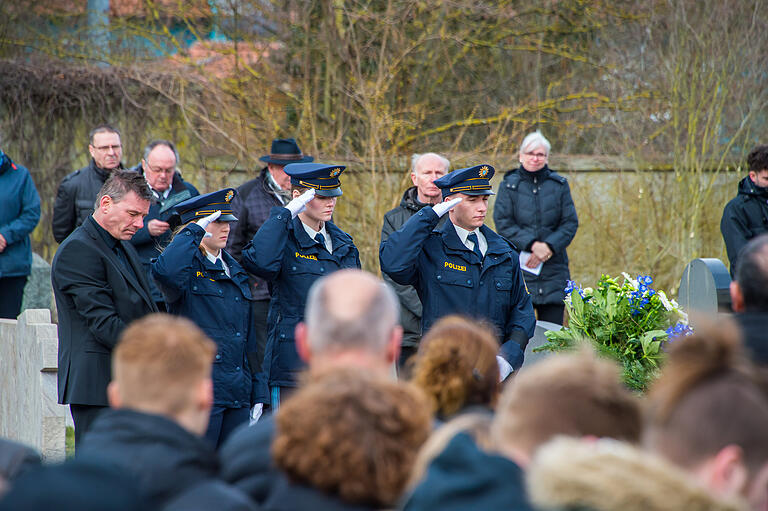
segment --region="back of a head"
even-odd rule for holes
[[[640,439],[642,424],[641,408],[638,399],[621,383],[618,368],[613,362],[598,357],[592,350],[585,348],[575,353],[552,355],[532,367],[522,370],[502,393],[493,427],[493,435],[498,447],[513,446],[531,456],[540,445],[558,435],[581,437],[585,436],[606,437],[637,443]]]
[[[752,239],[743,247],[739,253],[736,269],[735,279],[742,294],[745,312],[768,312],[768,234],[763,234]]]
[[[123,407],[146,411],[160,412],[173,417],[186,409],[194,399],[195,385],[210,377],[213,358],[216,351],[215,344],[192,322],[183,318],[160,313],[156,313],[136,321],[124,330],[113,355],[113,381],[117,383]]]
[[[393,505],[403,492],[417,452],[429,435],[431,428],[431,417],[424,395],[409,384],[393,381],[356,368],[344,368],[317,374],[280,407],[276,417],[277,432],[272,447],[273,460],[292,480],[336,496],[348,503],[384,507]]]
[[[383,281],[364,271],[350,269],[339,271],[314,283],[308,294],[305,317],[310,347],[315,354],[324,354],[347,350],[363,350],[375,355],[381,355],[385,353],[399,319],[399,303],[395,294]]]
[[[649,446],[675,463],[687,469],[694,469],[730,444],[742,448],[745,465],[754,476],[768,461],[768,399],[754,370],[745,356],[738,333],[733,324],[722,323],[698,328],[693,335],[679,339],[670,344],[667,361],[660,377],[649,391],[645,440]]]
[[[413,382],[423,390],[432,401],[434,411],[443,417],[447,417],[470,405],[478,405],[492,408],[497,401],[499,385],[499,375],[496,354],[498,350],[498,344],[492,331],[481,323],[457,316],[447,316],[439,320],[422,339],[413,369]]]

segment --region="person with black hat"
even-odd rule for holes
[[[314,157],[303,154],[294,138],[272,140],[270,153],[259,158],[266,164],[257,177],[244,183],[237,189],[237,193],[232,202],[232,211],[239,220],[232,227],[226,250],[237,260],[242,263],[242,251],[259,229],[269,217],[271,208],[287,204],[291,199],[291,188],[290,177],[284,171],[285,165],[293,163],[307,163],[313,161]],[[250,281],[253,300],[254,327],[258,346],[258,363],[262,363],[267,337],[267,320],[270,298],[270,292],[266,281],[258,276],[251,274]]]
[[[246,272],[234,258],[224,250],[230,231],[230,222],[237,221],[230,206],[236,190],[228,188],[189,199],[177,205],[174,223],[180,223],[170,243],[152,265],[152,275],[163,294],[170,313],[190,318],[218,345],[213,367],[214,401],[205,437],[217,448],[235,428],[249,419],[249,410],[257,411],[266,400],[266,388],[262,386],[256,358],[257,349],[251,307],[252,297]]]
[[[426,332],[441,317],[452,314],[459,314],[487,321],[494,326],[502,344],[498,360],[502,380],[522,365],[525,348],[535,329],[535,318],[530,296],[523,280],[519,266],[519,256],[512,244],[483,224],[487,213],[488,197],[493,194],[490,181],[495,171],[491,165],[483,164],[454,171],[433,182],[442,192],[443,202],[436,205],[424,207],[380,244],[380,262],[382,271],[399,284],[407,284],[415,287],[423,305],[422,332]],[[449,212],[449,218],[442,227],[436,228],[441,216]]]
[[[296,387],[297,374],[303,367],[294,343],[294,328],[303,318],[309,288],[319,278],[344,268],[361,268],[359,254],[351,237],[331,221],[337,198],[342,195],[339,177],[346,167],[319,163],[294,163],[286,166],[284,170],[290,177],[293,199],[284,206],[273,208],[269,218],[258,231],[243,252],[243,265],[250,272],[268,281],[272,290],[268,321],[268,337],[263,366],[263,370],[271,392],[270,401],[274,411],[280,405],[281,389]]]

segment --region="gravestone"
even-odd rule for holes
[[[730,275],[724,264],[717,258],[702,258],[692,260],[684,269],[680,284],[678,302],[686,312],[695,314],[691,317],[694,321],[697,314],[706,317],[711,317],[718,313],[732,313],[730,293]]]
[[[551,352],[533,352],[534,349],[546,344],[547,340],[545,334],[546,331],[552,330],[557,331],[563,328],[561,325],[544,321],[537,321],[535,330],[534,337],[530,339],[525,351],[525,355],[523,367],[531,366],[551,354]]]
[[[33,253],[31,272],[24,290],[24,295],[22,305],[22,311],[28,309],[53,309],[53,297],[51,281],[51,265],[36,253]]]

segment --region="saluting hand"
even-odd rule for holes
[[[306,204],[310,202],[315,196],[315,189],[309,189],[301,195],[297,197],[292,200],[285,206],[291,213],[293,219],[306,208]]]
[[[221,216],[221,210],[218,210],[213,213],[197,221],[196,224],[205,229],[206,229],[209,224],[215,221]],[[208,237],[212,237],[211,233],[206,232],[204,238]]]
[[[442,202],[433,206],[432,207],[433,211],[439,216],[437,217],[441,217],[448,211],[453,208],[460,202],[464,199],[459,197],[448,201]]]

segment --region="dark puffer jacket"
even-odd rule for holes
[[[522,272],[534,304],[561,304],[565,296],[564,289],[567,281],[570,277],[566,247],[572,242],[578,227],[578,219],[567,180],[547,167],[535,172],[529,172],[521,167],[506,173],[497,193],[493,216],[497,232],[514,243],[520,250],[530,251],[532,244],[536,241],[546,242],[554,254],[544,265],[538,276],[526,271]]]
[[[403,328],[403,346],[418,347],[421,336],[422,305],[414,286],[397,284],[385,274],[381,274],[385,281],[392,286],[398,297],[401,307],[400,321]],[[381,235],[381,242],[385,241],[392,233],[401,228],[410,217],[427,205],[418,201],[417,194],[417,187],[413,186],[405,191],[399,205],[395,208],[387,212],[384,216]],[[439,229],[448,216],[444,215],[438,224]]]
[[[730,266],[731,276],[735,274],[736,259],[742,247],[751,239],[761,234],[768,232],[768,188],[757,187],[748,175],[739,182],[737,196],[727,203],[724,209],[720,227],[725,243]]]
[[[56,241],[60,243],[89,217],[93,213],[95,200],[101,188],[110,175],[110,171],[99,168],[92,158],[89,165],[73,172],[64,177],[59,186],[54,204],[52,223],[52,232]],[[118,168],[124,169],[121,163]]]

